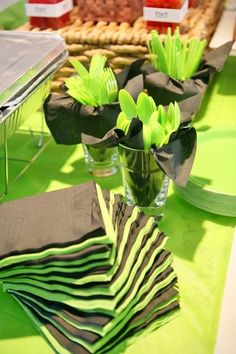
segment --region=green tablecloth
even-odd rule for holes
[[[171,187],[167,203],[165,217],[160,226],[169,236],[167,247],[175,254],[174,266],[179,278],[179,286],[181,298],[181,311],[179,317],[145,338],[139,339],[131,346],[127,348],[117,348],[116,353],[135,354],[190,354],[213,354],[219,318],[220,308],[236,219],[210,214],[192,206],[181,199]],[[87,181],[92,178],[87,171],[83,160],[81,146],[74,147],[58,146],[51,140],[42,153],[23,176],[11,189],[7,199],[13,199],[66,187]],[[7,354],[48,354],[52,352],[47,343],[38,334],[30,321],[15,301],[7,294],[0,292],[0,353]],[[207,129],[211,127],[230,127],[236,129],[236,58],[230,57],[223,72],[214,77],[194,125],[199,130]],[[97,181],[104,187],[110,187],[117,191],[121,190],[121,183],[120,174],[116,176]],[[10,150],[14,151],[16,144],[24,140],[26,134],[23,130],[10,139]],[[14,163],[9,171],[14,172]]]

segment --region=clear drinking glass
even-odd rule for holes
[[[164,209],[167,197],[169,183],[169,179],[165,174],[158,166],[151,152],[150,151],[138,150],[129,148],[123,145],[119,145],[118,150],[119,151],[120,163],[125,191],[126,202],[130,205],[136,205],[148,215],[153,216],[159,219],[163,216]]]
[[[89,145],[84,145],[83,143],[84,157],[86,162],[89,170],[95,177],[105,177],[110,176],[116,173],[118,167],[119,161],[117,148],[95,148]]]

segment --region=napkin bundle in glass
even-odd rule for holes
[[[92,183],[87,183],[82,185],[66,189],[7,203],[0,206],[0,227],[2,231],[2,241],[0,245],[0,281],[4,289],[18,301],[57,353],[111,353],[120,343],[130,344],[136,337],[154,330],[176,316],[178,307],[178,293],[176,289],[176,276],[172,268],[172,255],[165,249],[166,237],[158,228],[153,218],[146,216],[135,207],[127,206],[123,201],[121,195],[115,195],[107,191],[102,192],[100,188]]]

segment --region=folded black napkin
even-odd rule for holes
[[[178,309],[177,292],[173,287],[173,282],[168,289],[167,287],[157,292],[150,302],[146,299],[147,305],[143,305],[143,310],[139,305],[139,310],[134,309],[127,317],[126,325],[115,327],[117,334],[111,333],[104,337],[102,337],[97,334],[83,330],[79,330],[56,315],[52,316],[49,312],[20,296],[14,293],[13,294],[23,307],[27,307],[27,311],[30,311],[32,317],[36,317],[53,336],[57,342],[57,346],[64,348],[70,349],[70,353],[87,353],[94,352],[98,353],[102,352],[106,353],[117,346],[120,342],[127,339],[132,340],[132,336],[137,336],[137,333],[141,332],[152,325],[156,329],[167,322],[176,315],[176,309]],[[102,342],[101,346],[97,345],[98,341]],[[50,342],[50,337],[46,335],[47,338]],[[91,349],[94,347],[101,348],[99,349]],[[146,298],[142,298],[143,303]],[[57,349],[60,353],[63,351]]]
[[[197,137],[195,128],[183,125],[180,126],[178,131],[172,134],[167,144],[161,147],[152,146],[151,150],[158,167],[171,179],[178,185],[185,186],[192,168],[196,152]],[[111,147],[120,144],[124,145],[132,149],[143,150],[144,147],[143,142],[142,122],[137,118],[133,118],[129,127],[127,134],[125,136],[123,131],[118,129],[111,129],[104,137],[100,139],[84,134],[82,134],[83,143],[92,145],[97,148],[106,147]],[[139,164],[141,165],[143,161],[137,160],[133,168],[136,172],[139,170]],[[135,184],[139,184],[137,180]],[[130,155],[133,154],[131,150]]]
[[[117,118],[120,112],[120,106],[118,102],[97,107],[88,106],[76,101],[66,93],[66,87],[62,85],[62,89],[60,94],[50,94],[44,103],[44,110],[46,123],[52,135],[57,143],[60,144],[71,145],[81,143],[81,134],[84,134],[98,138],[101,138],[110,130],[115,127]],[[143,74],[138,72],[140,66],[139,62],[131,64],[128,68],[116,75],[117,83],[119,89],[125,88],[132,96],[136,100],[139,94],[143,89]]]
[[[126,205],[121,195],[115,195],[108,191],[103,191],[91,182],[83,185],[20,200],[0,206],[0,213],[3,218],[9,217],[12,204],[15,217],[11,223],[0,224],[7,237],[1,246],[0,273],[0,281],[4,290],[13,295],[57,353],[108,353],[116,345],[123,341],[132,342],[137,335],[156,329],[177,315],[178,303],[178,293],[176,289],[177,278],[172,268],[172,254],[165,249],[166,237],[159,229],[153,218],[145,216],[138,208]],[[22,217],[22,226],[15,246],[11,239],[16,240],[17,224]],[[27,223],[30,210],[36,211],[33,222]],[[32,226],[37,226],[34,235],[39,240],[30,240]],[[44,230],[47,234],[42,236],[40,231]]]
[[[199,108],[206,89],[213,74],[222,70],[230,52],[234,41],[230,41],[211,51],[205,54],[196,73],[189,79],[182,81],[174,79],[161,72],[157,72],[155,68],[150,64],[141,65],[139,75],[141,71],[144,76],[144,87],[153,98],[157,104],[168,105],[172,102],[178,102],[182,113],[182,120],[187,121],[190,119],[192,114],[196,113]]]
[[[58,248],[80,243],[86,241],[86,239],[104,235],[104,226],[97,203],[96,196],[96,189],[94,183],[88,183],[66,189],[51,192],[37,196],[29,197],[19,200],[13,201],[0,205],[0,223],[1,235],[4,242],[0,242],[0,259],[6,260],[7,257],[36,252],[40,252],[49,248],[58,247]],[[4,263],[4,261],[0,261],[0,269]]]

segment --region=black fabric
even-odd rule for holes
[[[207,52],[202,61],[198,70],[192,77],[193,80],[199,79],[207,83],[209,83],[210,78],[211,74],[216,73],[214,72],[219,72],[223,69],[225,62],[228,57],[234,43],[234,41],[228,41],[222,45],[208,52]]]
[[[122,305],[123,302],[129,298],[132,302],[133,296],[130,298],[132,292],[140,276],[143,272],[153,254],[160,243],[160,239],[156,239],[152,244],[150,249],[147,252],[144,259],[143,259],[138,271],[132,282],[131,286],[128,291],[119,302],[116,307],[117,308]],[[168,251],[163,251],[156,255],[154,262],[146,273],[146,274],[138,289],[138,291],[146,284],[148,280],[152,275],[166,260],[170,255]],[[24,278],[20,279],[22,289],[17,291],[11,291],[20,295],[22,293],[26,295],[26,297],[33,299],[35,298],[37,302],[38,302],[46,306],[49,302],[47,300],[37,295],[37,288],[39,288],[34,285],[35,291],[30,293],[24,290]],[[163,272],[154,279],[154,281],[147,291],[143,293],[142,298],[144,298],[154,286],[167,277],[173,270],[169,265]],[[93,312],[97,316],[92,320],[90,317],[89,322],[90,326],[91,325],[99,326],[102,321],[104,317],[105,313],[104,311]],[[65,307],[63,303],[60,306],[55,296],[55,304],[57,304],[57,313],[63,312]],[[98,305],[100,299],[110,298],[110,296],[100,295],[98,296],[91,296],[87,299],[97,299]],[[73,317],[81,320],[81,317],[87,319],[87,312],[82,310],[79,318],[75,316]],[[77,286],[72,287],[71,284],[68,284],[68,288],[72,288],[76,289]],[[99,285],[105,288],[108,284],[104,283]],[[48,307],[50,312],[50,308],[56,309],[54,305]],[[11,279],[8,279],[6,283],[11,284]],[[67,310],[67,313],[70,314],[70,310]],[[86,320],[81,321],[84,323],[87,321]],[[54,316],[53,311],[51,316]],[[44,282],[45,285],[48,282]],[[60,292],[59,288],[57,292]],[[78,295],[76,298],[78,299]],[[107,317],[108,319],[111,317]]]
[[[84,312],[79,309],[76,309],[69,306],[68,305],[53,301],[54,302],[44,299],[39,296],[32,294],[28,294],[27,292],[23,291],[18,292],[14,291],[10,291],[10,293],[14,294],[20,297],[20,296],[26,298],[27,296],[32,304],[36,303],[33,300],[42,304],[50,310],[51,309],[55,310],[58,314],[60,313],[66,316],[72,321],[74,321],[84,325],[96,326],[98,328],[102,329],[113,317],[108,314],[104,313],[96,313],[95,311],[91,312]]]
[[[18,294],[13,292],[14,296],[21,300],[24,303],[26,303],[35,310],[43,317],[46,317],[51,324],[56,323],[57,330],[59,325],[63,328],[66,333],[70,333],[73,337],[79,338],[86,341],[87,343],[92,344],[99,340],[102,337],[98,334],[87,330],[78,329],[61,318],[57,315],[43,309],[39,306],[26,299]],[[156,306],[159,304],[168,300],[171,293],[172,296],[177,293],[173,288],[174,280],[171,284],[171,288],[168,287],[157,292],[152,301],[154,301]],[[154,286],[158,284],[162,281],[173,271],[171,267],[169,267],[155,278],[154,282],[151,286],[140,298],[140,302],[142,302],[153,288]],[[144,316],[146,308],[146,315],[151,312],[154,308],[150,306],[149,302],[142,311],[142,315],[135,315],[139,320]],[[159,266],[161,264],[158,259],[158,261],[154,263],[152,268],[150,272],[150,276],[156,269],[156,266]],[[132,324],[131,319],[126,323]],[[127,325],[127,324],[123,326],[123,331]],[[144,283],[146,282],[148,278],[144,279]],[[62,333],[62,336],[66,336],[66,335]]]
[[[148,74],[145,78],[145,87],[147,90],[149,95],[153,97],[157,105],[161,104],[165,106],[170,104],[172,102],[179,102],[184,100],[190,97],[195,96],[195,101],[200,105],[200,100],[203,94],[206,87],[207,86],[200,81],[195,82],[191,79],[186,80],[182,82],[174,79],[161,72],[156,72]],[[188,106],[185,108],[191,111],[191,105],[189,108]],[[201,94],[199,97],[199,93]]]
[[[118,103],[97,107],[82,105],[71,97],[65,93],[63,94],[50,94],[44,104],[45,119],[48,127],[56,142],[59,144],[71,145],[81,143],[81,135],[82,133],[99,138],[103,137],[109,130],[115,126],[118,115],[120,111],[120,107]]]
[[[60,247],[64,247],[71,244],[77,244],[88,238],[105,235],[104,226],[96,200],[96,192],[94,183],[89,182],[81,185],[22,199],[8,202],[0,205],[0,223],[1,237],[3,241],[0,242],[0,259],[13,255],[35,252],[55,246]]]
[[[201,63],[197,72],[189,79],[182,81],[173,79],[164,73],[157,72],[151,64],[145,64],[145,59],[140,59],[134,62],[117,75],[118,89],[125,88],[132,96],[136,100],[139,93],[145,90],[153,97],[157,105],[162,105],[166,106],[173,102],[178,102],[181,110],[181,115],[182,123],[186,123],[190,122],[192,117],[198,110],[211,76],[215,72],[221,71],[232,47],[234,42],[230,41],[206,54]],[[56,142],[60,144],[73,145],[81,142],[89,144],[99,144],[100,140],[106,141],[106,145],[110,147],[116,144],[113,132],[120,109],[120,105],[116,102],[112,104],[99,107],[94,107],[82,105],[64,92],[61,94],[51,94],[44,103],[44,109],[46,122]],[[93,137],[91,143],[89,136]]]
[[[180,306],[176,300],[169,305],[157,311],[155,311],[153,315],[148,320],[137,326],[131,330],[124,333],[120,333],[116,336],[115,340],[113,339],[107,344],[110,344],[107,350],[107,345],[98,352],[106,354],[108,350],[115,349],[118,344],[123,341],[129,338],[143,330],[147,328],[158,319],[165,316],[170,312],[177,310]],[[66,348],[72,354],[89,354],[90,352],[81,345],[72,341],[65,336],[38,313],[26,302],[22,301],[25,306],[29,307],[29,309],[42,325],[43,324],[62,347]],[[145,318],[147,313],[146,308],[139,313],[139,320],[141,320],[141,316]],[[148,305],[154,307],[157,301],[154,300]],[[136,317],[135,316],[131,322],[137,322]],[[21,301],[20,297],[17,299]],[[55,348],[52,346],[53,350]]]
[[[179,130],[176,134],[173,134],[168,144],[162,147],[158,148],[153,147],[152,150],[153,155],[157,163],[162,169],[168,177],[172,179],[177,185],[184,186],[186,185],[194,160],[196,152],[196,132],[194,128],[188,128]]]
[[[79,260],[84,260],[85,262],[82,263],[83,266],[86,262],[86,258],[92,254],[103,255],[101,256],[104,260],[104,253],[110,251],[110,246],[100,244],[102,245],[94,245],[87,247],[87,248],[80,251],[74,253],[61,255],[56,255],[58,256],[52,255],[48,256],[45,258],[33,261],[28,261],[18,262],[16,267],[15,265],[13,269],[17,269],[23,267],[30,267],[39,266],[43,267],[40,269],[46,268],[49,266],[51,266],[51,262],[61,262],[65,263],[67,268],[74,267],[76,267],[69,262]],[[8,266],[0,268],[2,272],[8,270],[12,268],[12,264]],[[101,260],[99,256],[98,259],[94,260],[95,261]]]
[[[175,287],[177,279],[170,264],[172,259],[169,252],[163,249],[165,234],[159,231],[153,218],[146,217],[143,212],[124,203],[122,195],[113,196],[107,191],[97,193],[94,183],[88,183],[80,186],[4,204],[0,208],[0,226],[4,230],[6,237],[0,248],[1,259],[10,255],[28,254],[27,261],[17,262],[17,256],[12,265],[1,269],[3,288],[15,297],[20,304],[40,322],[39,329],[43,326],[51,333],[55,340],[71,354],[88,354],[95,344],[104,339],[104,332],[106,333],[105,344],[101,350],[105,353],[107,348],[138,333],[157,319],[178,307]],[[92,240],[96,234],[104,238],[106,221],[113,227],[111,239],[104,245],[98,241],[85,249],[69,254],[53,255],[52,247],[61,248],[67,245],[77,245],[86,240]],[[96,264],[96,260],[88,260],[83,263],[87,270],[71,264],[75,257],[82,259],[94,253],[98,254],[109,250],[111,258],[104,258],[105,264]],[[30,260],[30,254],[43,249],[50,250],[49,254],[38,260]],[[63,266],[54,266],[52,270],[49,263],[54,261],[63,261]],[[145,305],[143,309],[137,312],[135,305],[143,301]],[[102,221],[103,214],[101,208],[105,207],[108,220]],[[24,274],[14,274],[15,269],[23,270],[18,266],[23,266]],[[83,325],[84,329],[79,329],[69,321]],[[33,265],[42,265],[46,273],[40,268],[36,270]],[[130,277],[131,272],[138,263],[137,271]],[[29,218],[30,210],[34,210],[33,219]],[[10,226],[11,211],[13,211],[14,219]],[[84,345],[78,344],[75,340],[82,340]],[[130,280],[127,289],[122,287]],[[124,229],[129,230],[124,239]],[[7,227],[3,223],[4,219],[8,220]],[[55,350],[53,342],[48,338],[49,342]],[[103,278],[96,278],[100,274],[104,274]],[[163,309],[156,309],[162,303]],[[143,232],[148,222],[149,228]],[[124,250],[120,247],[124,240]],[[148,297],[152,290],[153,298]],[[112,321],[110,327],[104,327]],[[138,236],[138,246],[135,244]],[[21,220],[23,224],[18,228]],[[15,236],[16,230],[19,239]],[[108,290],[113,285],[112,291]]]
[[[189,79],[182,81],[176,80],[161,72],[156,72],[155,68],[151,64],[142,66],[140,69],[144,76],[144,87],[153,98],[157,104],[168,105],[172,102],[177,101],[180,105],[183,120],[186,121],[190,119],[192,114],[196,113],[200,106],[203,97],[211,76],[213,73],[221,71],[233,45],[232,40],[215,49],[206,54],[201,62],[197,72]]]
[[[144,329],[161,317],[174,310],[178,309],[179,305],[177,301],[174,301],[168,305],[164,306],[162,309],[156,310],[157,306],[172,298],[177,295],[177,291],[173,287],[175,283],[175,279],[170,285],[158,291],[154,297],[142,310],[137,313],[135,313],[122,329],[109,341],[104,345],[106,351],[109,346],[109,350],[116,345],[117,345],[122,341],[134,335],[138,332]],[[23,304],[28,307],[33,314],[38,318],[53,335],[54,337],[61,345],[72,353],[90,353],[90,351],[84,348],[82,345],[71,340],[50,322],[53,320],[59,325],[63,327],[66,332],[77,338],[80,338],[91,344],[94,343],[101,338],[98,334],[83,330],[79,330],[70,325],[60,318],[45,311],[28,300],[17,294],[13,294],[18,300],[22,301]],[[157,283],[165,278],[171,270],[167,269],[158,279]],[[135,325],[139,320],[139,326]],[[141,300],[146,297],[144,295]],[[103,348],[99,351],[103,352]]]
[[[142,129],[143,125],[142,121],[134,117],[131,121],[127,134],[125,136],[123,131],[119,129],[112,129],[108,131],[106,135],[99,139],[87,134],[82,134],[81,138],[83,143],[91,145],[97,148],[108,148],[116,146],[120,143],[136,149],[143,149],[144,146],[143,141],[143,134]]]
[[[151,249],[146,253],[145,258],[142,263],[135,277],[129,290],[118,303],[118,307],[128,298],[131,296],[132,291],[133,291],[136,284],[139,279],[140,275],[143,271],[147,265],[155,250],[159,245],[159,244],[158,240],[155,240],[152,245]],[[145,276],[138,289],[138,291],[146,284],[148,280],[157,269],[159,267],[164,263],[167,258],[168,258],[169,254],[166,250],[164,252],[155,257],[155,260],[145,275]],[[160,276],[156,277],[153,283],[149,289],[148,290],[146,294],[146,292],[142,295],[142,299],[143,298],[147,295],[155,284],[159,284],[157,283],[161,280],[160,279]],[[169,274],[169,271],[174,271],[170,267],[166,269],[170,269],[165,274],[166,270],[162,273],[162,277],[164,273],[164,277],[163,280],[166,276],[166,274]]]
[[[35,278],[34,273],[27,274],[27,267],[24,274],[20,276],[19,282],[23,288],[24,279],[33,279],[37,280],[37,285],[33,284],[35,290],[33,294],[37,294],[42,282],[49,292],[52,284],[53,284],[58,286],[58,290],[60,293],[60,285],[66,285],[68,289],[74,289],[76,290],[89,288],[90,289],[99,287],[96,293],[96,296],[90,296],[90,298],[95,298],[99,299],[100,287],[108,288],[121,277],[125,268],[131,267],[128,262],[128,258],[131,251],[136,240],[136,237],[139,231],[146,225],[148,218],[142,213],[140,213],[139,218],[131,224],[129,236],[125,248],[120,265],[116,272],[113,274],[112,279],[108,282],[91,283],[91,282],[80,285],[74,285],[72,281],[69,285],[67,279],[70,278],[75,280],[80,279],[87,275],[98,274],[103,274],[107,272],[111,269],[111,266],[105,267],[98,267],[90,269],[89,270],[80,272],[78,267],[78,272],[68,273],[69,272],[64,273],[58,269],[58,272],[54,271],[46,274],[36,274],[37,278]],[[139,273],[136,274],[135,279],[132,284],[132,288],[149,259],[149,256],[154,252],[155,248],[161,245],[165,237],[164,233],[159,233],[157,237],[153,242],[152,247],[147,252],[147,257],[142,262],[139,269]],[[123,232],[125,224],[130,215],[126,213],[126,218],[125,214],[121,211],[120,223],[118,220],[119,229],[117,241],[117,254],[119,251],[120,243],[122,239]],[[132,265],[135,264],[143,247],[151,236],[156,227],[154,222],[149,232],[144,235],[141,246],[137,251],[136,256]],[[17,277],[13,275],[5,278],[3,272],[1,278],[10,283],[12,278]],[[60,281],[55,281],[47,279],[48,276],[52,277],[57,275],[61,277]],[[132,212],[132,206],[127,208]],[[62,281],[65,276],[65,282]],[[107,294],[109,299],[111,295]],[[100,295],[104,298],[106,295]]]
[[[81,135],[83,134],[100,139],[106,135],[111,129],[115,127],[117,118],[120,112],[120,106],[117,101],[111,104],[98,107],[87,106],[77,102],[65,92],[65,86],[60,94],[51,94],[44,103],[44,110],[46,123],[52,135],[57,143],[60,144],[70,145],[77,144],[82,142]],[[124,88],[130,93],[135,100],[137,99],[138,95],[143,89],[143,76],[140,71],[140,68],[144,60],[138,60],[116,76],[119,89]]]
[[[148,320],[146,320],[137,326],[136,326],[130,330],[128,328],[129,326],[137,321],[136,316],[133,319],[128,325],[127,323],[127,329],[126,333],[123,329],[123,333],[120,333],[107,344],[99,351],[99,354],[106,354],[112,350],[112,349],[115,350],[118,345],[126,340],[128,340],[128,344],[129,344],[129,340],[135,335],[135,336],[149,327],[150,325],[155,324],[156,321],[160,319],[165,317],[166,315],[179,309],[179,305],[178,301],[173,301],[172,303],[165,307],[159,310],[156,310]],[[145,307],[145,310],[140,312],[139,320],[141,320],[140,316],[145,317],[147,313],[147,309]],[[154,308],[155,304],[155,298],[149,305]]]
[[[159,167],[163,170],[165,174],[177,184],[182,186],[186,185],[195,157],[197,137],[195,128],[186,127],[182,125],[177,133],[173,133],[168,143],[162,147],[156,148],[155,145],[151,147],[151,151]],[[134,149],[143,150],[142,122],[136,118],[132,119],[127,135],[124,136],[124,133],[120,130],[113,130],[112,135],[113,142],[116,140],[116,146],[120,143]],[[106,138],[105,140],[101,139],[100,143],[96,143],[96,147],[108,146]],[[90,139],[90,143],[95,142],[91,136]]]
[[[38,285],[40,288],[40,282],[45,285],[47,285],[47,290],[51,290],[51,285],[58,285],[59,289],[61,285],[65,285],[72,289],[74,288],[76,289],[79,287],[72,282],[77,280],[90,275],[94,275],[103,274],[107,272],[111,269],[111,266],[103,266],[105,265],[99,266],[95,265],[87,270],[80,271],[79,265],[77,268],[77,271],[75,271],[76,267],[73,268],[74,271],[68,272],[69,268],[67,268],[67,272],[64,271],[64,269],[60,269],[60,267],[55,267],[57,270],[50,271],[46,273],[42,273],[32,272],[28,273],[27,268],[24,269],[24,272],[19,275],[15,275],[13,274],[9,276],[5,276],[3,271],[1,274],[0,279],[11,282],[11,278],[17,279],[22,283],[24,283],[24,279],[29,279],[38,281]],[[60,277],[60,280],[52,280],[53,277]],[[71,284],[68,284],[68,278],[72,279],[71,280]]]

